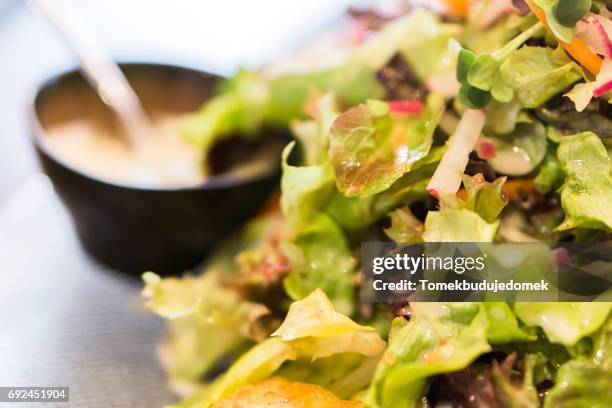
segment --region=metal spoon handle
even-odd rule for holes
[[[88,81],[96,90],[104,102],[116,112],[127,131],[129,141],[133,148],[137,148],[154,129],[137,95],[120,69],[92,31],[60,0],[27,0],[30,6],[40,11],[54,26],[79,59],[84,75]]]

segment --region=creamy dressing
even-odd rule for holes
[[[72,167],[92,176],[114,182],[144,186],[173,187],[186,187],[204,183],[206,176],[202,163],[203,159],[201,150],[187,142],[180,134],[180,114],[155,114],[152,119],[157,131],[153,136],[155,140],[144,143],[136,150],[127,143],[126,139],[97,123],[84,119],[75,119],[59,124],[54,124],[46,129],[47,136],[43,137],[43,144],[53,156]]]

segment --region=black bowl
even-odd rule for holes
[[[162,274],[178,273],[194,266],[201,261],[211,249],[255,214],[278,184],[281,166],[271,166],[269,170],[243,178],[235,178],[222,173],[211,176],[201,185],[190,188],[146,188],[107,181],[82,172],[52,155],[41,142],[49,125],[76,118],[99,114],[112,121],[114,116],[87,84],[79,72],[75,70],[59,75],[48,81],[41,87],[33,102],[31,119],[33,140],[40,162],[72,216],[79,236],[85,248],[102,263],[123,271],[134,273],[152,270]],[[123,64],[122,69],[140,96],[147,110],[158,109],[173,112],[190,112],[195,110],[208,98],[212,96],[219,77],[196,70],[173,66],[150,64]],[[286,142],[286,135],[270,130],[250,143],[237,136],[222,143],[212,153],[217,171],[222,171],[229,161],[238,159],[245,154],[250,154],[264,143],[275,143],[282,147],[281,140]]]

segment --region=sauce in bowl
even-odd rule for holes
[[[279,184],[281,151],[290,138],[286,131],[277,129],[259,129],[255,135],[230,135],[214,144],[205,161],[199,148],[184,140],[179,129],[182,115],[196,111],[215,92],[219,77],[191,69],[159,64],[122,64],[122,68],[158,129],[152,133],[151,147],[135,153],[121,137],[121,127],[114,113],[105,105],[77,71],[63,73],[48,80],[35,95],[31,110],[32,140],[43,169],[52,181],[56,191],[68,209],[84,248],[99,261],[113,268],[140,275],[143,271],[152,270],[163,274],[180,273],[201,262],[205,255],[259,211]]]
[[[46,129],[46,135],[42,141],[44,145],[55,157],[87,174],[113,182],[143,186],[174,187],[188,187],[203,183],[206,179],[202,151],[185,140],[180,133],[181,114],[173,113],[156,113],[151,116],[157,131],[153,136],[155,140],[146,141],[136,150],[126,142],[126,138],[106,126],[101,126],[99,122],[90,121],[84,118],[71,120],[53,125]]]

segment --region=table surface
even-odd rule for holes
[[[163,334],[163,322],[147,312],[139,295],[142,286],[139,278],[109,270],[88,257],[79,244],[70,219],[45,175],[33,175],[5,203],[0,210],[0,257],[3,261],[0,289],[0,321],[3,327],[0,336],[0,383],[4,386],[70,386],[70,403],[54,404],[60,407],[155,407],[171,401],[173,397],[165,386],[165,377],[155,358],[155,349]],[[29,404],[34,407],[55,405]],[[4,404],[12,408],[16,404]]]

